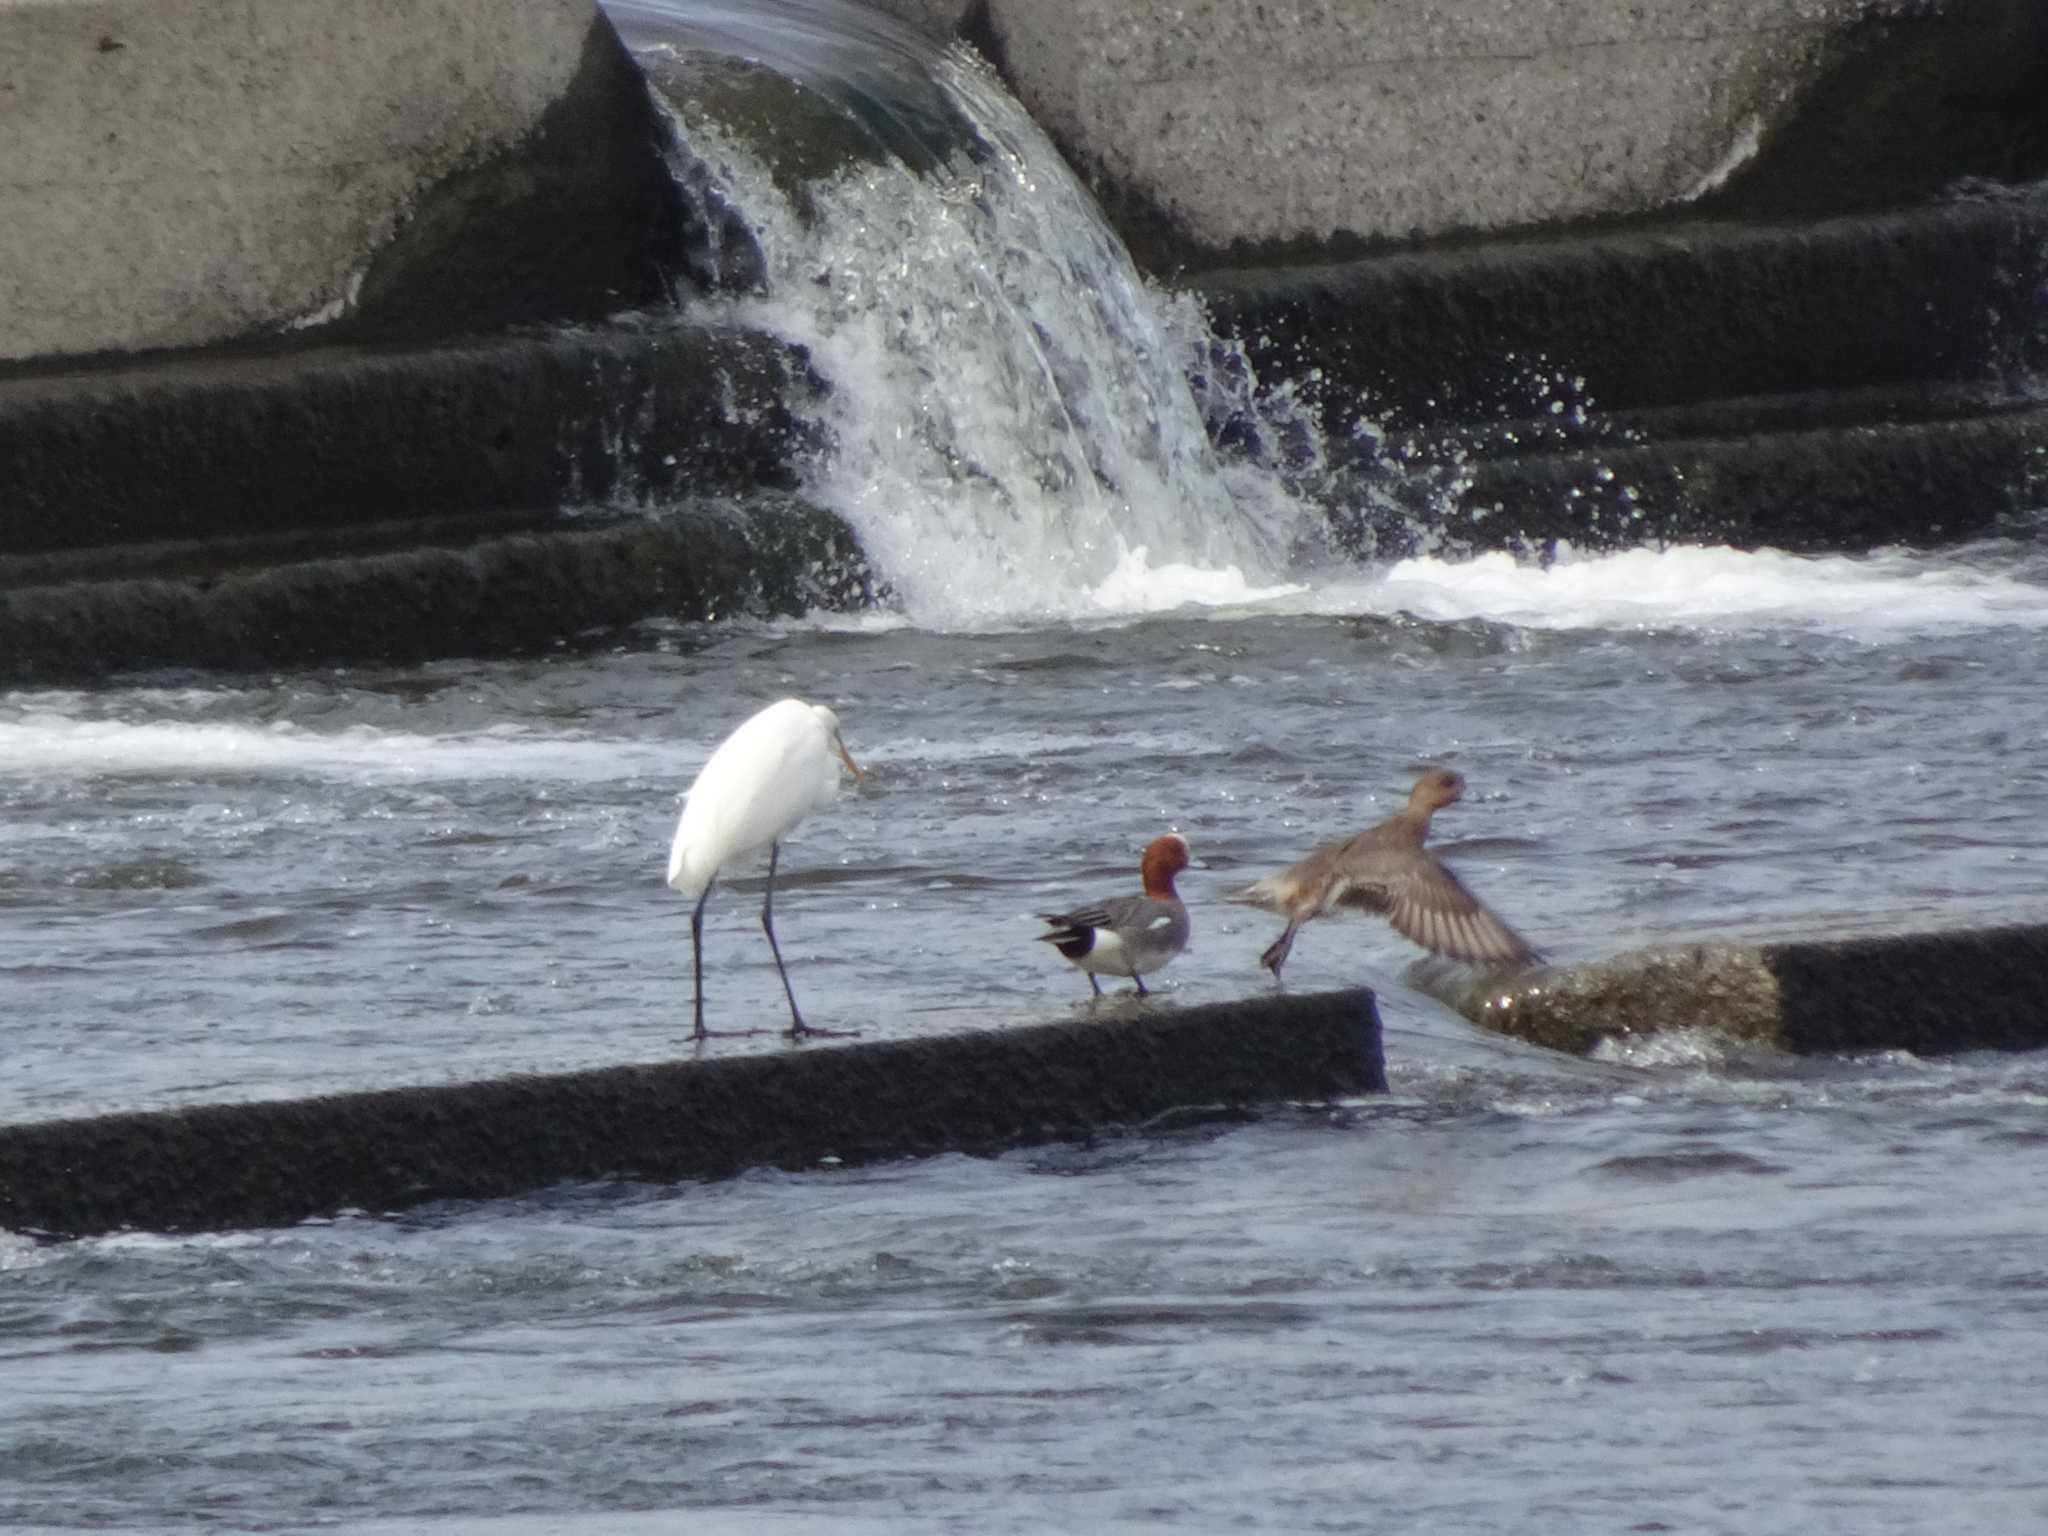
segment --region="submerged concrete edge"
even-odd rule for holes
[[[1640,1037],[1674,1029],[1702,1029],[1732,1040],[1806,1055],[1898,1050],[1933,1057],[1973,1050],[2032,1050],[2048,1047],[2048,923],[1768,945],[1704,943],[1635,950],[1601,962],[1503,978],[1421,976],[1418,985],[1484,1027],[1547,1047],[1583,1055],[1604,1040]]]
[[[844,1164],[949,1151],[990,1152],[1143,1122],[1171,1110],[1385,1091],[1380,1023],[1373,993],[1360,988],[920,1039],[881,1041],[302,1099],[118,1114],[0,1128],[0,1228],[67,1238],[124,1229],[186,1231],[283,1224],[344,1210],[390,1212],[440,1199],[504,1197],[558,1183],[603,1178],[662,1180],[726,1177],[751,1166],[811,1167],[830,1157]]]
[[[557,526],[448,548],[431,545],[344,557],[295,561],[224,574],[61,582],[0,592],[0,687],[102,681],[121,672],[186,667],[257,670],[269,667],[416,662],[449,654],[535,654],[597,634],[611,635],[655,617],[698,622],[737,612],[770,615],[866,607],[874,602],[874,582],[853,534],[836,517],[789,497],[763,495],[730,512],[694,508],[582,528]]]

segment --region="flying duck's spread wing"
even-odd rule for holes
[[[1454,873],[1433,858],[1425,857],[1387,893],[1391,898],[1383,909],[1393,927],[1413,942],[1433,952],[1476,964],[1530,963],[1541,959],[1539,953],[1475,898]]]

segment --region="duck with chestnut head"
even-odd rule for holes
[[[1096,996],[1103,992],[1098,975],[1127,976],[1134,980],[1138,995],[1147,995],[1144,976],[1164,966],[1185,948],[1190,930],[1187,912],[1175,888],[1175,877],[1191,863],[1188,840],[1176,832],[1155,838],[1145,849],[1140,862],[1141,894],[1115,897],[1058,914],[1039,914],[1049,930],[1036,937],[1055,946],[1061,955],[1087,975]]]

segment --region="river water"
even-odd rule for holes
[[[676,1057],[689,1027],[688,909],[660,880],[681,791],[731,723],[787,692],[832,703],[868,776],[787,846],[777,925],[809,1018],[877,1036],[1119,1011],[1033,938],[1032,912],[1134,887],[1138,849],[1169,827],[1190,837],[1193,940],[1149,1006],[1169,1008],[1255,993],[1274,920],[1221,901],[1226,891],[1396,807],[1421,764],[1456,764],[1472,791],[1437,822],[1444,853],[1507,920],[1564,963],[1670,939],[1795,937],[2040,919],[2048,869],[2048,547],[2039,518],[1972,548],[1817,557],[1683,547],[1572,553],[1546,564],[1441,551],[1393,563],[1305,562],[1300,483],[1214,457],[1158,372],[1189,318],[1134,283],[1131,347],[1063,332],[1021,235],[963,263],[983,295],[1028,289],[1027,368],[1004,337],[963,336],[964,394],[907,362],[975,309],[948,277],[902,305],[794,301],[786,282],[736,308],[807,342],[839,390],[810,492],[862,526],[898,599],[887,613],[672,626],[532,659],[246,677],[148,676],[96,691],[0,694],[0,1122]],[[666,1187],[608,1185],[253,1232],[0,1244],[0,1529],[462,1532],[1239,1530],[2024,1532],[2047,1520],[2048,1055],[1795,1061],[1686,1032],[1582,1062],[1485,1036],[1403,983],[1415,952],[1381,926],[1345,919],[1304,931],[1288,983],[1380,989],[1392,1094],[1093,1144]],[[713,1020],[778,1024],[781,992],[756,924],[758,867],[720,887],[706,933]],[[888,214],[904,227],[1016,211],[987,186]],[[769,265],[861,258],[770,242]],[[1026,204],[1052,174],[1020,138]],[[716,1052],[790,1048],[769,1037],[714,1042]]]

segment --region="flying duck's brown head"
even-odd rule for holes
[[[1175,898],[1174,880],[1177,874],[1188,867],[1191,859],[1189,844],[1183,835],[1172,833],[1155,838],[1146,848],[1141,858],[1140,873],[1145,894],[1155,899]]]
[[[1461,774],[1453,770],[1438,768],[1427,771],[1417,780],[1410,793],[1407,810],[1409,815],[1426,819],[1436,810],[1462,799],[1466,783]]]

